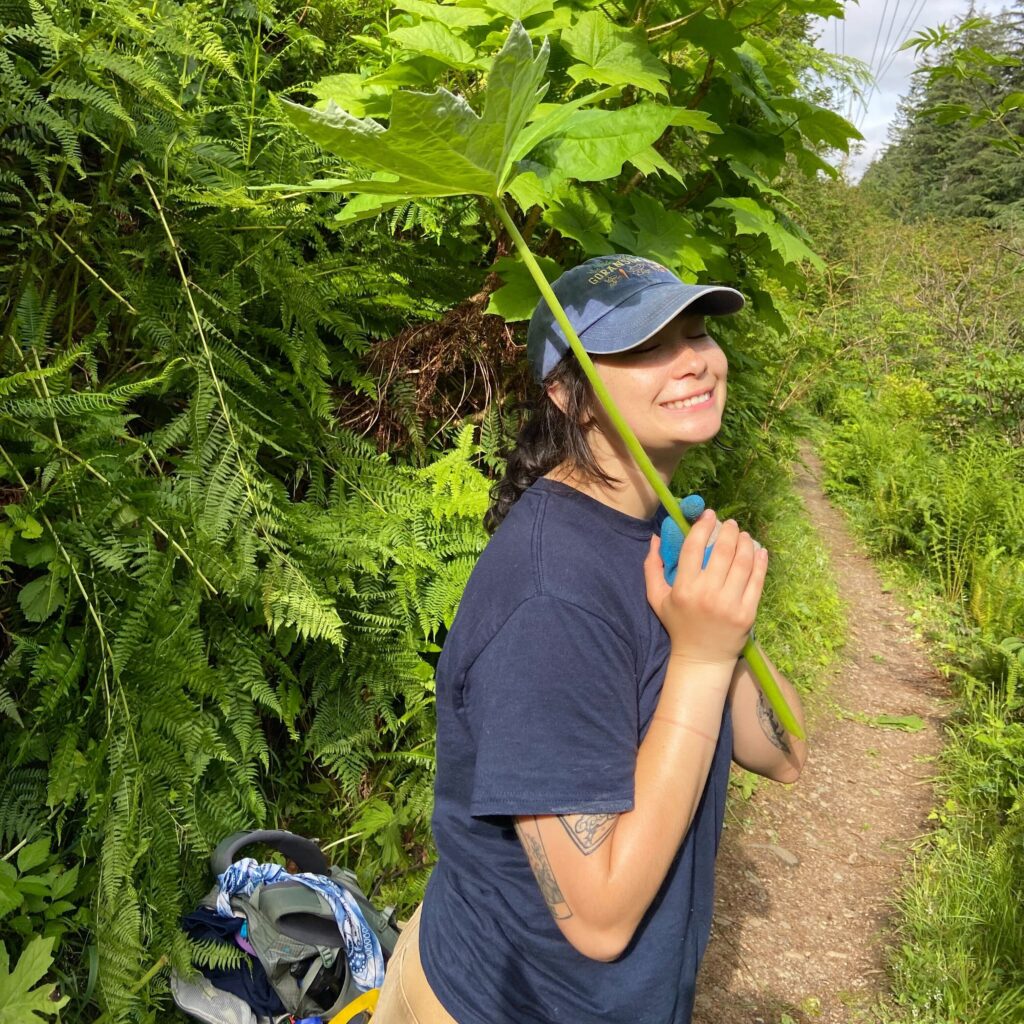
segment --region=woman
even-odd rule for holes
[[[659,502],[612,428],[544,303],[529,323],[528,356],[542,393],[516,444],[486,520],[494,535],[475,568],[443,650],[437,672],[437,773],[434,830],[439,857],[422,906],[406,929],[388,974],[374,1023],[545,1024],[550,1021],[685,1024],[691,1017],[696,973],[712,924],[714,862],[722,824],[730,759],[776,781],[795,782],[806,758],[806,745],[785,734],[739,655],[754,621],[769,558],[732,520],[720,525],[707,510],[685,540],[674,585],[667,585],[658,546]],[[689,447],[712,440],[719,431],[726,394],[727,358],[705,330],[705,316],[736,312],[744,301],[732,288],[686,285],[665,268],[636,256],[595,258],[563,275],[553,286],[613,398],[666,482]],[[788,703],[799,716],[799,700],[791,684],[774,672]]]

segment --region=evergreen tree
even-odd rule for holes
[[[992,20],[973,17],[973,6],[951,29],[941,28],[921,34],[919,50],[933,49],[935,57],[917,72],[917,77],[902,105],[890,134],[891,144],[866,172],[862,187],[880,197],[891,213],[912,218],[931,215],[1010,220],[1020,216],[1024,205],[1024,162],[1019,141],[1024,122],[1016,95],[1024,86],[1024,4],[1017,0],[1013,7]]]

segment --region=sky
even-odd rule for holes
[[[899,101],[909,90],[916,59],[912,51],[897,52],[904,41],[922,29],[953,20],[968,9],[967,0],[847,0],[845,19],[814,19],[819,33],[818,44],[822,49],[858,57],[880,73],[874,90],[869,89],[867,109],[855,104],[851,115],[846,107],[840,111],[858,127],[866,139],[861,152],[850,159],[846,174],[857,181],[871,160],[887,143],[889,125],[895,116]],[[976,13],[992,15],[999,11],[1001,4],[992,0],[975,0]]]

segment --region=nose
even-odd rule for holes
[[[707,369],[707,360],[702,346],[695,345],[690,339],[680,338],[674,348],[672,366],[672,373],[674,377],[682,378],[689,376],[699,377],[703,376]]]

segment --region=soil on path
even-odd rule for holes
[[[891,939],[892,897],[898,892],[912,842],[925,832],[933,798],[930,782],[940,744],[940,726],[949,709],[946,689],[894,596],[887,591],[839,512],[827,502],[820,490],[821,464],[808,449],[796,477],[797,489],[831,557],[850,625],[849,643],[832,679],[809,710],[811,751],[803,776],[795,786],[763,785],[747,805],[731,807],[742,817],[729,823],[719,857],[715,927],[699,980],[695,1024],[788,1024],[785,1014],[799,1024],[851,1024],[878,1020],[874,1011],[885,999],[884,949]],[[906,732],[869,725],[864,718],[881,714],[918,715],[928,724],[924,731]]]

